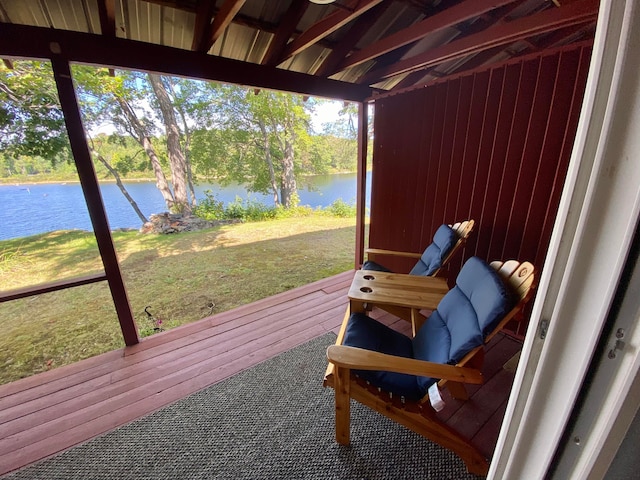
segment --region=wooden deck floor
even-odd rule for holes
[[[140,344],[114,351],[9,384],[0,386],[0,475],[59,452],[140,417],[329,331],[338,331],[347,303],[346,294],[353,275],[351,271],[308,285],[144,339]],[[520,344],[509,337],[498,335],[489,347],[485,362],[485,386],[473,388],[471,400],[461,403],[446,397],[447,407],[440,415],[471,439],[488,458],[493,452],[514,373],[502,367],[520,349]],[[378,314],[380,321],[403,328],[407,325],[386,314]]]

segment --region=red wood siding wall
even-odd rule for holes
[[[539,270],[543,265],[571,152],[583,96],[591,53],[591,45],[580,45],[510,62],[481,71],[442,80],[424,88],[376,100],[371,205],[370,247],[422,252],[439,225],[473,218],[477,223],[464,251],[454,258],[449,268],[450,278],[454,278],[465,260],[473,255],[489,260],[514,258],[531,261]],[[407,264],[387,262],[392,269],[407,269]]]

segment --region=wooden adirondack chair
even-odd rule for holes
[[[405,252],[373,248],[369,248],[365,250],[369,258],[374,258],[378,256],[389,256],[414,258],[418,260],[409,273],[415,275],[436,276],[458,250],[463,246],[474,227],[474,220],[467,220],[450,225],[444,224],[437,229],[432,242],[422,253]],[[373,260],[367,260],[362,267],[363,270],[371,270],[387,272],[392,272],[388,268]]]
[[[508,321],[521,319],[523,308],[533,294],[534,268],[530,263],[512,260],[505,262],[493,262],[490,266],[477,257],[472,257],[464,265],[456,279],[456,284],[440,301],[437,308],[411,339],[360,312],[352,313],[348,310],[336,343],[327,349],[329,363],[323,385],[335,388],[336,440],[345,445],[350,444],[350,397],[363,404],[450,450],[462,458],[471,474],[486,475],[488,468],[487,459],[465,438],[438,418],[429,401],[429,390],[437,382],[438,388],[447,387],[454,398],[466,400],[468,396],[464,384],[482,384],[483,347]]]

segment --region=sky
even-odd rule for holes
[[[338,113],[342,107],[343,102],[339,101],[330,101],[332,102],[323,103],[317,106],[316,106],[314,115],[312,117],[312,127],[315,132],[322,132],[323,123],[332,122],[336,121],[339,118]]]

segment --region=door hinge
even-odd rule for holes
[[[615,337],[616,335],[616,340],[613,348],[609,351],[608,356],[609,359],[613,359],[616,358],[616,353],[623,350],[625,346],[625,342],[622,340],[625,335],[624,329],[620,328],[616,332]]]
[[[549,325],[549,321],[545,320],[542,320],[540,324],[539,333],[539,338],[543,340],[546,338],[547,333]]]

